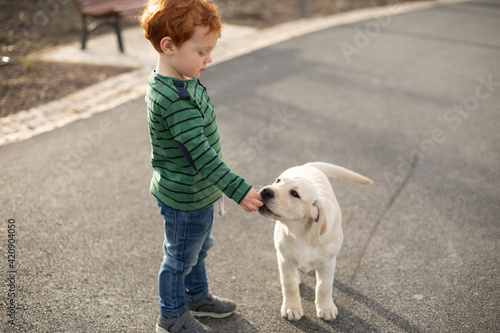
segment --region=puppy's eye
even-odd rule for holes
[[[275,180],[275,183],[278,183],[282,180],[280,179],[279,178]]]
[[[290,191],[290,193],[292,196],[300,199],[300,197],[298,193],[294,190]]]

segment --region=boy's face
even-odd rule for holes
[[[188,40],[183,43],[181,47],[173,46],[173,53],[170,58],[170,63],[176,77],[181,79],[194,78],[198,78],[203,71],[207,68],[208,64],[212,62],[211,54],[217,43],[219,37],[216,32],[209,32],[209,28],[204,26],[196,26],[193,36]]]

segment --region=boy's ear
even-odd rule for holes
[[[168,55],[172,55],[174,51],[175,47],[170,37],[164,37],[160,42],[160,46],[163,52]]]

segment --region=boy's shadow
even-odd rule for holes
[[[226,318],[222,319],[217,319],[204,317],[198,318],[201,323],[210,327],[216,332],[220,332],[245,333],[253,333],[258,332],[257,328],[248,321],[238,313],[235,313],[230,316]]]

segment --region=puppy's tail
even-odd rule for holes
[[[350,170],[343,167],[328,163],[322,162],[311,162],[304,165],[316,168],[323,172],[327,177],[331,178],[335,178],[355,183],[366,185],[372,184],[374,182],[368,178]]]

